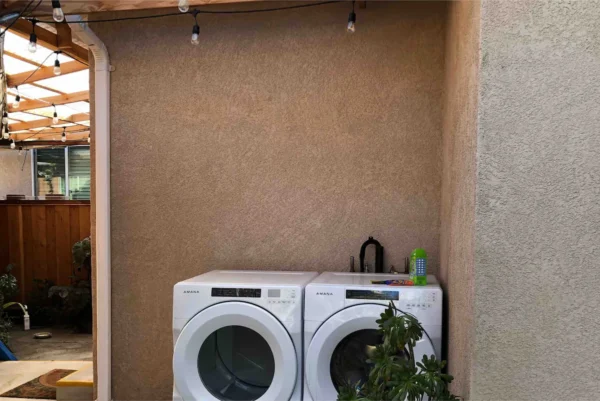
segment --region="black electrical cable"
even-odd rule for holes
[[[5,30],[0,33],[0,37],[2,37],[16,22],[17,21],[22,18],[25,18],[24,15],[31,4],[35,2],[35,0],[31,0],[19,14],[5,29]],[[29,11],[28,16],[32,14],[40,5],[42,2],[42,0],[39,0],[37,4]]]
[[[200,10],[196,9],[190,10],[184,13],[179,12],[162,14],[128,17],[109,19],[104,19],[84,21],[67,21],[71,23],[89,24],[93,23],[116,22],[123,21],[148,19],[166,17],[186,15],[195,13],[200,14],[244,14],[268,12],[280,11],[294,9],[313,7],[343,2],[345,0],[332,0],[328,1],[324,1],[316,3],[311,3],[289,6],[260,9],[240,10]],[[38,22],[47,23],[54,23],[54,21],[50,21],[38,20]]]
[[[4,35],[16,22],[17,21],[23,16],[29,7],[33,4],[35,0],[31,0],[24,8],[19,14],[5,29],[5,30],[0,33],[0,37]],[[39,2],[38,5],[39,7]]]
[[[44,66],[44,63],[56,52],[52,52],[38,65],[36,69],[32,71],[30,75],[22,82],[19,83],[19,85],[22,85],[26,83],[38,70]]]

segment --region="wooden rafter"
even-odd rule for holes
[[[51,106],[52,104],[59,105],[76,102],[89,100],[89,91],[82,91],[69,94],[60,95],[43,98],[36,100],[26,100],[21,102],[18,108],[14,108],[11,103],[8,106],[8,112],[17,112],[30,110],[40,108]]]
[[[4,50],[4,55],[9,56],[18,60],[32,65],[36,67],[40,65],[35,62],[35,61],[28,59],[10,51]]]
[[[47,87],[49,86],[42,85],[37,82],[30,82],[27,84],[29,84],[36,87],[50,91],[55,92],[59,94],[65,94],[65,92],[53,88]]]
[[[59,48],[59,40],[57,35],[36,25],[35,31],[37,36],[37,43],[53,51],[60,50],[65,54],[76,60],[77,60],[88,65],[88,50],[85,48],[71,41],[67,43],[61,37],[60,46]],[[10,31],[28,40],[32,30],[32,24],[29,20],[20,19],[11,27]]]
[[[62,146],[69,145],[67,146],[82,145],[88,145],[87,137],[77,140],[69,140],[65,143],[63,143],[59,140],[46,140],[26,141],[16,142],[16,146],[21,146],[27,149],[42,147],[57,146]]]
[[[41,119],[27,122],[22,122],[10,124],[9,127],[10,131],[19,131],[52,126],[52,118],[45,118]],[[90,120],[90,116],[85,113],[77,113],[79,114],[74,114],[59,121],[59,124],[74,123]]]
[[[44,132],[35,134],[31,133],[12,134],[11,137],[16,142],[30,140],[43,140],[52,139],[56,138],[59,142],[62,136],[62,131],[59,133]],[[86,131],[81,131],[73,133],[69,133],[67,130],[67,141],[71,140],[86,139],[90,134],[90,130]]]
[[[140,10],[162,8],[174,8],[178,6],[178,0],[80,0],[71,0],[61,2],[62,9],[67,14],[85,14],[97,12],[113,11]],[[190,7],[196,6],[214,4],[240,3],[254,1],[257,0],[189,0]],[[27,3],[21,0],[4,0],[3,3],[4,8],[11,11],[17,11],[23,8]],[[51,2],[43,2],[36,10],[33,15],[48,15],[52,13]]]
[[[54,66],[44,66],[39,68],[32,76],[31,71],[10,75],[7,76],[7,83],[8,87],[15,87],[23,84],[54,77]],[[63,75],[88,69],[89,67],[77,61],[69,61],[61,64],[61,75]]]
[[[80,131],[89,130],[89,127],[80,125],[72,125],[74,126],[60,127],[49,127],[49,128],[37,131],[30,131],[17,133],[17,134],[21,134],[30,135],[36,133],[59,134],[63,132],[63,130],[67,132],[75,132]]]

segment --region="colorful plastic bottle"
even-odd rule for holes
[[[416,248],[411,254],[410,263],[410,280],[414,282],[414,285],[419,286],[423,286],[427,284],[427,273],[426,269],[427,259],[427,255],[425,250],[420,248]]]

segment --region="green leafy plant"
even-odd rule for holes
[[[91,280],[91,238],[87,237],[73,245],[72,250],[74,264],[74,268],[72,273],[70,286],[53,286],[48,289],[48,297],[59,301],[58,315],[60,316],[60,320],[75,327],[76,331],[81,332],[90,333],[92,329],[92,303]]]
[[[415,360],[414,350],[418,342],[424,336],[424,329],[414,316],[400,312],[391,302],[389,306],[377,321],[382,338],[382,342],[376,346],[367,362],[371,366],[366,382],[349,383],[339,391],[338,401],[422,401],[428,398],[431,401],[454,401],[459,399],[448,391],[448,385],[452,382],[453,377],[442,372],[446,361],[438,361],[433,354],[430,358],[424,355],[421,361]]]
[[[18,288],[16,277],[11,274],[11,272],[14,267],[11,263],[6,268],[4,274],[0,275],[0,340],[6,344],[10,338],[9,331],[12,326],[12,324],[4,310],[13,304],[4,302],[17,294]]]

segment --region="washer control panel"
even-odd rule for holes
[[[298,298],[297,290],[293,288],[271,288],[266,290],[267,305],[292,305],[297,302]]]

